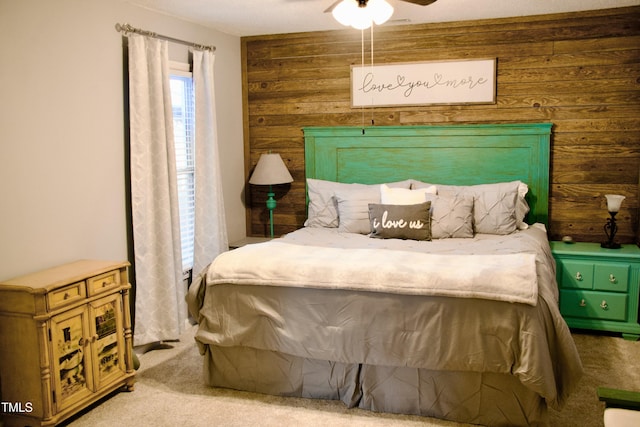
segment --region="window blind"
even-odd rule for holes
[[[172,67],[170,79],[173,117],[179,202],[182,260],[183,271],[190,270],[193,265],[195,201],[194,193],[195,179],[194,155],[195,143],[195,127],[193,83],[190,73],[184,72],[175,72]]]

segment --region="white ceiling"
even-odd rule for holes
[[[123,0],[129,3],[200,24],[235,36],[246,36],[340,29],[345,28],[335,21],[330,13],[323,13],[337,0]],[[396,10],[387,25],[412,24],[520,16],[590,10],[640,5],[640,0],[440,0],[428,6],[420,6],[397,0],[388,0]]]

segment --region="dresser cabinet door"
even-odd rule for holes
[[[87,308],[83,306],[53,317],[51,321],[51,336],[52,350],[54,399],[57,412],[90,396],[94,391],[92,368],[90,357],[90,342],[87,338],[89,334],[89,321]]]
[[[119,292],[91,303],[90,310],[92,340],[93,366],[96,390],[99,390],[110,383],[119,379],[126,373],[124,346],[124,337],[122,319],[122,297]]]

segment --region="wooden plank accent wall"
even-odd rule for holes
[[[376,27],[374,31],[374,60],[375,64],[456,59],[497,58],[497,103],[493,105],[466,105],[360,108],[350,108],[350,66],[361,64],[361,31],[350,29],[332,31],[246,37],[242,39],[245,149],[245,172],[247,181],[261,153],[272,151],[281,154],[295,180],[292,184],[274,187],[278,203],[274,219],[276,235],[286,233],[302,226],[305,219],[304,142],[301,128],[306,126],[369,125],[372,119],[376,125],[405,125],[455,123],[506,123],[553,122],[550,181],[550,238],[557,239],[568,234],[580,241],[602,241],[605,237],[602,228],[608,216],[604,194],[612,193],[627,196],[618,215],[619,241],[627,243],[639,240],[640,139],[640,6],[597,11],[501,19],[430,24]],[[268,214],[265,207],[266,188],[246,185],[247,233],[258,236],[268,234]],[[365,31],[365,56],[370,63],[369,31]]]

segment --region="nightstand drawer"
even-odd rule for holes
[[[110,272],[97,276],[91,278],[87,280],[88,286],[88,291],[90,295],[95,295],[102,292],[109,290],[120,285],[120,278],[118,269]]]
[[[562,288],[593,289],[594,277],[594,266],[592,262],[569,260],[563,260],[558,263],[559,277],[559,281]]]
[[[594,289],[608,291],[627,292],[628,288],[628,281],[630,266],[627,264],[616,264],[611,263],[607,264],[595,264],[594,285]]]
[[[53,310],[58,308],[86,298],[85,282],[81,281],[52,291],[47,294],[47,298],[49,310]]]
[[[560,295],[560,310],[564,316],[605,320],[626,321],[627,315],[627,295],[603,292],[571,290],[561,290]]]

